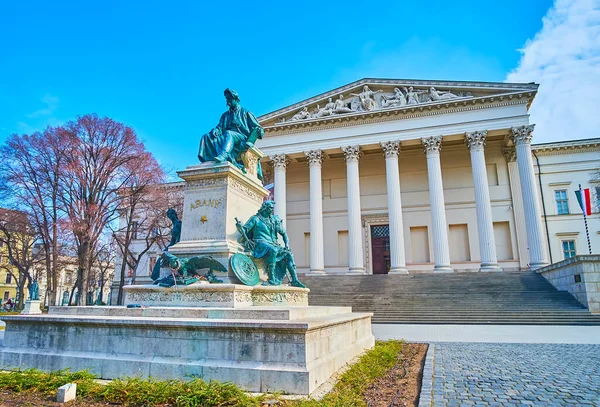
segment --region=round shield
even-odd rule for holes
[[[235,253],[230,259],[230,264],[232,269],[234,273],[240,281],[244,284],[249,286],[253,286],[259,284],[261,280],[260,279],[259,273],[257,268],[253,261],[246,255],[241,253]]]

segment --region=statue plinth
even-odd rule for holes
[[[253,148],[246,152],[247,172],[243,173],[240,169],[228,162],[219,163],[211,162],[190,166],[177,174],[185,181],[181,237],[181,241],[169,248],[169,252],[179,257],[210,255],[227,267],[231,255],[244,250],[238,242],[239,235],[235,223],[236,217],[242,220],[248,219],[257,212],[268,192],[257,177],[257,165],[262,155],[259,149]],[[238,282],[231,270],[229,282]]]
[[[24,308],[21,313],[23,315],[37,315],[42,314],[41,307],[41,301],[39,300],[27,300],[26,299]]]

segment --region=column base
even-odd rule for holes
[[[309,276],[323,276],[328,274],[323,270],[312,270],[312,269],[307,273],[304,275]]]
[[[549,265],[549,263],[545,262],[537,262],[535,263],[530,263],[529,265],[529,269],[531,270],[535,270]]]
[[[389,274],[409,274],[408,270],[405,268],[401,267],[397,267],[395,268],[391,268],[388,273]]]
[[[358,267],[356,268],[349,268],[349,271],[345,274],[348,275],[363,275],[367,274],[364,267]]]
[[[435,266],[433,270],[434,273],[452,273],[455,271],[449,266]]]
[[[479,272],[501,272],[503,271],[501,267],[497,264],[484,264],[482,263],[480,267]]]

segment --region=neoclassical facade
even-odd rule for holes
[[[594,253],[600,252],[600,139],[567,141],[532,145],[536,138],[535,123],[530,123],[528,110],[537,92],[537,84],[485,83],[364,79],[259,117],[266,136],[256,144],[266,154],[262,161],[268,185],[272,186],[277,213],[285,222],[299,273],[319,275],[499,271],[527,270],[562,260],[566,257],[589,252],[583,219],[574,194],[579,185],[592,190],[594,214],[587,219],[590,244]],[[152,247],[135,271],[130,270],[125,280],[127,284],[149,284],[152,268],[161,250]],[[112,292],[115,299],[118,289],[120,262],[117,258]],[[173,190],[182,190],[183,183],[172,183]],[[133,245],[145,246],[141,240]]]
[[[537,84],[364,79],[259,117],[266,135],[257,145],[265,153],[264,166],[271,165],[277,214],[285,221],[300,272],[315,274],[346,273],[350,274],[518,270],[539,268],[549,263],[547,212],[542,206],[540,183],[532,152],[535,124],[529,122],[528,109],[537,92]],[[589,186],[600,158],[596,144],[588,148],[592,154],[585,177]],[[598,230],[597,217],[590,220]]]

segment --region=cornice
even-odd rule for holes
[[[346,114],[317,119],[277,124],[265,127],[265,137],[293,134],[301,132],[323,130],[396,120],[410,119],[435,115],[470,111],[498,107],[502,107],[530,103],[534,95],[530,92],[519,92],[507,94],[472,98],[453,101],[442,101],[419,105],[413,105],[387,109],[381,109],[376,111]]]
[[[258,117],[258,121],[262,122],[278,116],[287,114],[306,105],[318,102],[360,86],[369,85],[386,85],[393,86],[401,85],[426,87],[430,86],[439,87],[445,87],[453,89],[460,88],[469,88],[483,90],[507,90],[518,89],[522,92],[536,92],[540,85],[533,83],[515,83],[493,82],[482,82],[470,81],[466,82],[460,81],[438,80],[422,80],[371,78],[364,78],[359,80],[309,98],[270,113]]]
[[[600,152],[600,138],[595,138],[593,139],[588,139],[548,143],[532,145],[532,150],[538,155],[544,156],[547,155],[552,155],[567,154],[579,152]]]

